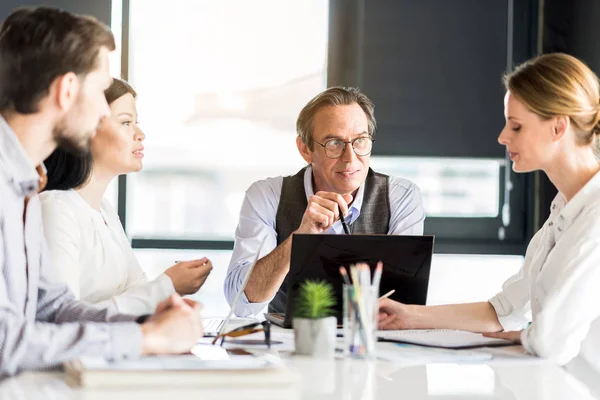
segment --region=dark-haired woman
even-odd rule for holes
[[[103,196],[110,182],[118,175],[139,171],[142,167],[144,134],[137,125],[136,92],[125,82],[116,78],[104,94],[111,109],[111,115],[102,121],[92,141],[91,152],[87,157],[79,158],[57,149],[45,162],[48,178],[47,190],[40,195],[42,207],[45,235],[59,278],[68,283],[77,298],[104,307],[112,307],[120,313],[141,314],[152,313],[159,302],[176,292],[182,295],[195,293],[203,284],[212,268],[211,262],[205,258],[176,264],[154,280],[149,281],[137,261],[117,215]]]

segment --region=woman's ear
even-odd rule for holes
[[[553,132],[555,141],[556,140],[560,140],[565,134],[569,128],[570,126],[570,118],[567,116],[557,116],[559,117],[555,117],[555,120],[553,126],[554,131]]]

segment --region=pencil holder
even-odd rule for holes
[[[358,287],[354,285],[343,285],[343,317],[344,339],[344,354],[349,357],[375,359],[376,353],[376,332],[378,320],[378,288],[373,286],[368,286]]]

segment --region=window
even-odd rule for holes
[[[129,59],[129,79],[138,93],[140,125],[146,135],[146,156],[142,173],[128,175],[127,196],[127,227],[129,236],[183,239],[232,240],[245,191],[252,182],[267,177],[293,173],[305,164],[295,146],[295,119],[303,104],[326,87],[326,64],[328,24],[328,2],[321,0],[282,2],[277,0],[254,2],[236,0],[216,1],[172,0],[166,8],[163,3],[138,0],[130,0]],[[178,22],[169,24],[169,29],[159,29],[165,20]]]
[[[146,134],[146,155],[144,171],[119,180],[119,210],[135,248],[231,249],[244,192],[252,182],[271,176],[292,174],[304,165],[295,145],[295,120],[303,104],[328,85],[357,85],[374,100],[379,125],[372,160],[374,170],[409,179],[420,187],[427,216],[424,232],[436,235],[436,252],[522,254],[532,226],[526,216],[531,207],[532,177],[513,174],[496,139],[502,124],[501,73],[531,52],[532,36],[518,15],[534,15],[530,3],[525,11],[511,1],[494,0],[492,9],[473,0],[461,0],[460,7],[441,0],[426,0],[422,5],[406,1],[377,3],[333,0],[244,2],[240,0],[212,1],[173,0],[168,7],[141,0],[122,0],[127,77],[137,91],[141,126]],[[169,30],[157,29],[166,20],[176,20]],[[454,55],[473,59],[462,67]],[[424,38],[415,43],[414,34]],[[427,52],[433,47],[444,51]],[[461,90],[463,82],[469,89]]]
[[[149,249],[134,249],[135,255],[150,280],[154,279],[177,261],[181,261],[197,259],[206,256],[213,262],[213,269],[206,281],[199,291],[190,297],[203,304],[202,313],[202,317],[222,317],[228,314],[229,310],[229,306],[225,298],[223,290],[223,283],[225,279],[228,264],[231,257],[231,251],[204,250],[199,252],[195,250],[185,250],[163,249],[159,250]]]
[[[531,231],[527,216],[532,177],[514,174],[505,155],[505,149],[495,141],[503,125],[503,100],[502,74],[511,69],[515,61],[530,57],[537,34],[529,18],[538,13],[530,2],[461,0],[450,2],[442,0],[367,2],[359,0],[330,0],[330,29],[328,55],[328,85],[358,86],[375,102],[378,127],[373,156],[373,166],[384,172],[411,179],[420,186],[426,211],[425,233],[436,235],[435,252],[454,253],[493,253],[522,254]]]
[[[494,218],[498,216],[500,207],[499,203],[500,195],[500,168],[504,160],[472,159],[451,159],[404,157],[394,157],[374,156],[371,163],[372,167],[379,172],[408,179],[416,183],[420,189],[427,218],[445,217],[460,218]]]

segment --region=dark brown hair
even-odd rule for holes
[[[109,105],[119,98],[126,94],[131,94],[135,99],[137,96],[137,94],[133,88],[126,81],[116,78],[114,78],[112,83],[109,88],[105,90],[104,94],[107,102]]]
[[[314,146],[312,139],[313,131],[313,121],[316,114],[319,110],[325,107],[332,106],[358,104],[366,114],[368,121],[368,134],[373,138],[375,134],[376,122],[374,114],[374,104],[369,98],[358,89],[353,87],[331,87],[322,92],[309,101],[301,111],[298,117],[296,125],[297,133],[305,144],[312,150]]]
[[[93,161],[90,153],[84,156],[76,156],[58,147],[44,162],[47,172],[48,181],[44,190],[68,190],[80,187],[86,183],[90,179],[93,168]],[[124,95],[130,94],[135,98],[138,96],[134,90],[126,81],[115,78],[109,88],[104,92],[106,100],[109,105]]]
[[[95,69],[100,48],[105,47],[110,51],[115,49],[114,37],[108,27],[92,17],[80,16],[61,10],[46,7],[22,8],[12,12],[0,27],[0,111],[8,110],[23,114],[37,113],[39,101],[48,94],[50,86],[55,79],[70,72],[83,76]]]

